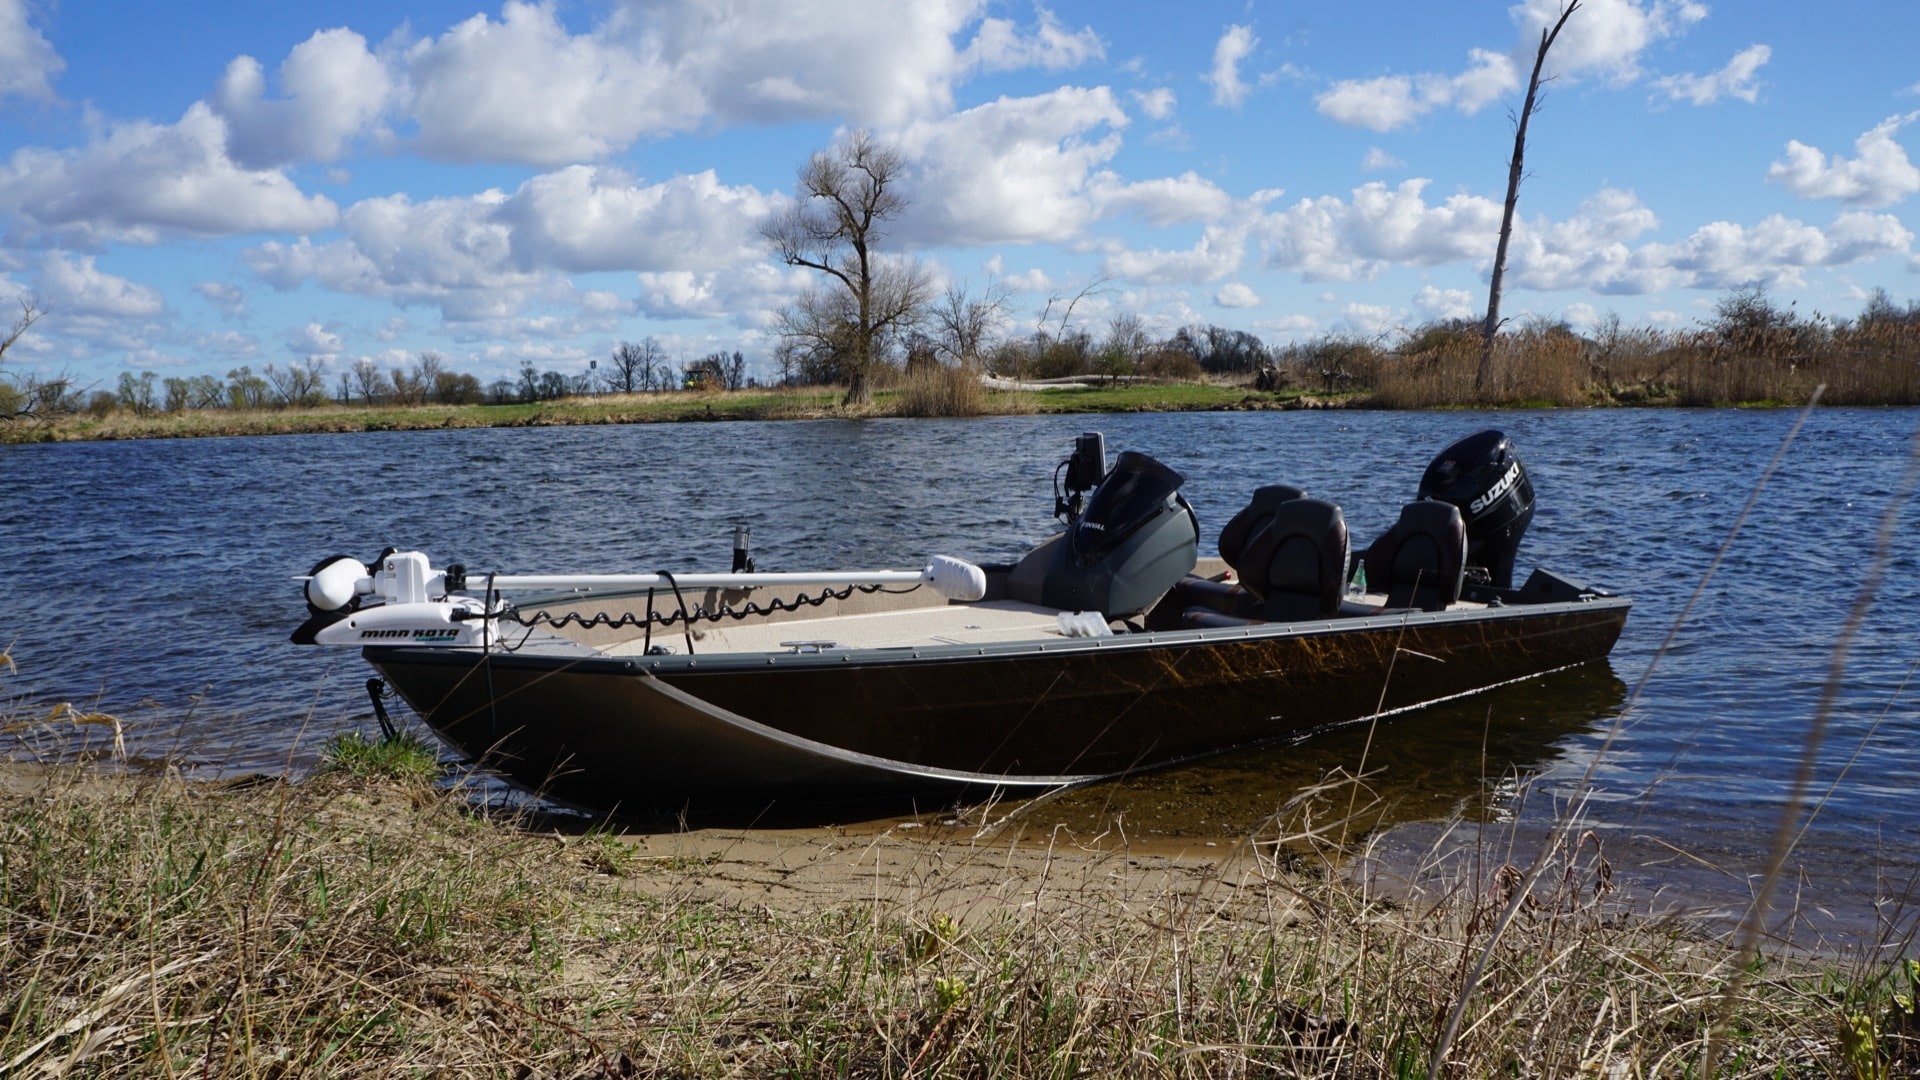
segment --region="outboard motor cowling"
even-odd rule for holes
[[[1535,495],[1531,481],[1509,437],[1497,430],[1488,430],[1463,438],[1439,453],[1424,472],[1417,497],[1447,502],[1459,509],[1467,531],[1467,565],[1484,569],[1494,587],[1511,588],[1517,548],[1533,516]]]
[[[1141,613],[1197,565],[1199,528],[1191,507],[1178,490],[1185,478],[1146,454],[1126,450],[1093,491],[1082,514],[1070,524],[1063,538],[1054,544],[1040,590],[1039,603],[1066,610],[1099,611],[1110,619]]]

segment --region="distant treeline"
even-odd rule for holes
[[[1112,378],[1243,383],[1253,390],[1315,395],[1393,409],[1462,405],[1714,404],[1803,402],[1821,384],[1827,404],[1920,404],[1920,304],[1899,305],[1878,289],[1856,317],[1806,316],[1752,287],[1723,295],[1711,320],[1690,329],[1631,327],[1612,315],[1583,335],[1559,320],[1532,319],[1501,330],[1484,385],[1476,378],[1483,347],[1478,318],[1446,319],[1387,336],[1334,335],[1272,347],[1250,332],[1211,325],[1182,327],[1164,338],[1149,333],[1138,315],[1117,315],[1099,332],[1064,323],[1023,335],[993,334],[983,319],[934,320],[932,331],[918,330],[893,343],[872,367],[873,382],[917,398],[910,411],[949,415],[985,411],[980,373],[1020,379]],[[517,376],[484,384],[472,374],[453,371],[440,353],[424,351],[410,364],[384,368],[367,359],[335,371],[319,356],[257,372],[245,365],[226,374],[161,378],[152,372],[123,372],[113,390],[0,370],[0,420],[125,411],[143,415],[191,410],[268,410],[336,404],[378,406],[516,404],[595,394],[744,389],[752,385],[741,352],[720,352],[675,364],[654,338],[623,343],[583,371],[568,375],[523,363]],[[780,352],[777,386],[836,385],[846,379],[829,347],[802,355]]]
[[[319,407],[332,404],[378,406],[518,404],[602,393],[638,393],[691,389],[738,390],[748,385],[745,357],[739,352],[716,352],[675,366],[654,338],[638,344],[621,342],[607,362],[593,361],[585,371],[570,375],[523,362],[517,378],[502,378],[483,385],[475,375],[451,370],[443,355],[424,350],[411,364],[384,368],[367,358],[335,372],[326,357],[309,357],[282,367],[269,363],[258,373],[249,364],[229,371],[224,379],[209,374],[163,378],[152,372],[122,372],[114,389],[83,385],[68,377],[0,380],[0,417],[55,416],[87,412],[99,416],[122,410],[141,415],[192,410],[260,410]]]
[[[1560,320],[1532,319],[1503,329],[1495,341],[1490,383],[1477,390],[1476,371],[1484,348],[1479,317],[1438,321],[1390,335],[1329,335],[1304,343],[1269,346],[1253,333],[1208,325],[1182,328],[1164,339],[1145,334],[1135,316],[1113,318],[1102,335],[1078,330],[1003,340],[981,351],[981,363],[997,374],[1025,379],[1137,376],[1165,379],[1226,378],[1246,381],[1259,389],[1361,398],[1378,407],[1412,408],[1454,405],[1648,403],[1696,405],[1802,401],[1821,383],[1828,404],[1920,404],[1920,304],[1898,305],[1879,289],[1853,319],[1805,316],[1756,287],[1725,294],[1707,323],[1688,329],[1629,327],[1613,314],[1582,335]],[[935,349],[909,347],[900,374],[933,360]]]

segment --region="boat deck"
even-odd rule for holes
[[[934,645],[981,645],[1063,638],[1056,609],[1010,600],[992,601],[829,616],[777,622],[744,621],[707,624],[696,633],[696,652],[703,654],[733,654],[918,647]],[[1338,617],[1358,618],[1383,614],[1384,595],[1369,595],[1344,603]],[[603,656],[640,656],[647,645],[640,638],[600,646]],[[653,642],[680,652],[678,635],[655,634]],[[1451,610],[1482,609],[1484,604],[1460,600]]]
[[[941,644],[984,644],[1060,637],[1056,609],[1007,600],[833,616],[814,619],[767,623],[746,622],[706,626],[696,646],[700,653],[745,653],[793,651],[822,648],[859,649]],[[635,639],[606,648],[606,655],[637,655],[644,645]],[[672,637],[656,636],[655,641],[672,647],[676,642]]]

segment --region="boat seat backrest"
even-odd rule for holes
[[[1307,497],[1303,489],[1291,485],[1277,484],[1264,486],[1255,490],[1248,504],[1235,514],[1223,527],[1219,536],[1218,547],[1222,559],[1237,570],[1239,558],[1253,534],[1270,521],[1276,508],[1283,503]]]
[[[1424,500],[1404,505],[1398,520],[1365,554],[1365,568],[1370,589],[1385,592],[1387,608],[1413,607],[1428,611],[1440,611],[1459,599],[1463,580],[1467,539],[1465,527],[1457,506],[1435,500]]]
[[[1348,531],[1339,507],[1328,501],[1304,498],[1288,500],[1274,507],[1271,519],[1247,540],[1237,569],[1242,586],[1259,598],[1258,618],[1277,620],[1325,617],[1338,611],[1344,591],[1344,573],[1348,555]]]

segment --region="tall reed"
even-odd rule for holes
[[[931,362],[912,366],[901,376],[892,410],[898,415],[908,417],[963,417],[984,415],[989,411],[988,392],[982,384],[979,371],[971,365]]]

